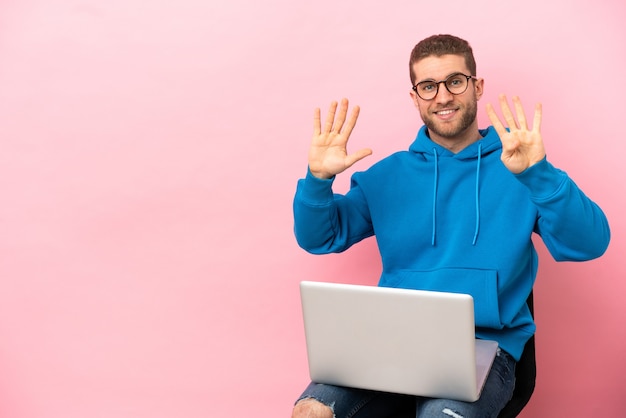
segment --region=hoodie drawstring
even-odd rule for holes
[[[433,196],[433,205],[432,210],[433,214],[432,223],[432,234],[431,245],[435,247],[436,227],[436,205],[437,197],[438,175],[438,156],[437,151],[434,147],[433,150],[435,161],[434,181]]]
[[[480,171],[482,148],[482,142],[478,146],[478,156],[476,172],[475,198],[476,222],[475,227],[475,231],[472,243],[472,245],[475,245],[478,237],[480,222],[480,214],[479,193]]]
[[[479,232],[480,224],[480,197],[479,193],[480,177],[480,171],[482,152],[482,144],[478,144],[478,154],[476,171],[475,190],[475,206],[476,218],[474,236],[473,235],[472,245],[476,244]],[[438,157],[437,150],[433,147],[434,161],[434,180],[433,189],[432,220],[432,232],[431,245],[435,247],[436,239],[436,208],[438,189]]]

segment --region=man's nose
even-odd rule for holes
[[[441,82],[437,83],[438,87],[437,93],[435,97],[435,100],[440,103],[447,103],[451,101],[453,96],[448,90],[446,86],[445,81],[439,81]]]

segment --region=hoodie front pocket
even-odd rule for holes
[[[424,271],[402,270],[383,274],[379,285],[384,287],[405,288],[423,290],[468,294],[472,296],[474,300],[475,321],[477,327],[485,327],[495,329],[503,329],[500,317],[497,286],[498,275],[496,270],[488,270],[457,268],[448,268],[431,271]]]

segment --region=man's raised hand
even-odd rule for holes
[[[372,154],[372,150],[367,148],[361,149],[349,155],[347,151],[347,143],[350,135],[356,124],[360,108],[355,106],[347,120],[348,108],[348,99],[342,99],[337,113],[338,103],[335,101],[331,103],[325,122],[322,128],[320,108],[315,109],[314,118],[314,132],[309,153],[309,168],[313,176],[324,179],[328,179],[344,171],[360,160]]]
[[[508,126],[508,131],[497,115],[492,105],[487,103],[487,114],[500,138],[502,143],[502,152],[501,159],[505,166],[514,174],[518,174],[540,161],[545,157],[545,151],[540,131],[542,112],[542,108],[540,102],[536,105],[532,128],[528,127],[523,108],[520,99],[516,96],[512,98],[517,117],[517,121],[510,108],[507,99],[505,95],[500,95],[499,100],[503,116]]]

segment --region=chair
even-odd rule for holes
[[[534,334],[526,344],[520,359],[516,366],[516,384],[512,398],[498,416],[498,418],[513,418],[518,416],[530,399],[535,388],[536,374],[535,339]],[[533,293],[531,292],[527,300],[528,305],[532,315],[534,316],[534,310]]]

